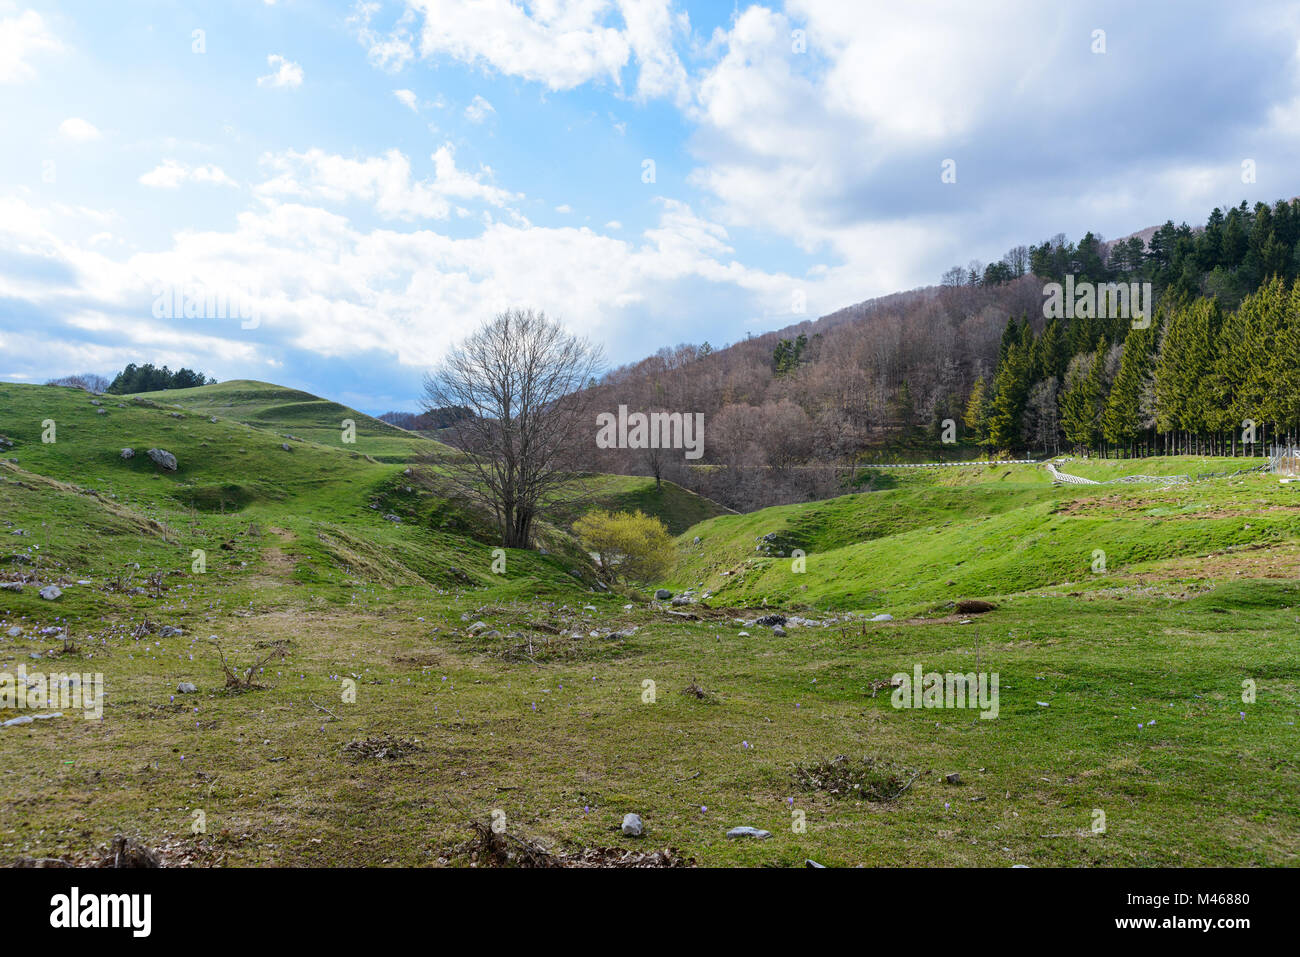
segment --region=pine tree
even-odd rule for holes
[[[1142,429],[1141,396],[1151,363],[1151,350],[1154,339],[1153,326],[1142,328],[1131,328],[1125,342],[1121,365],[1108,397],[1102,419],[1102,434],[1107,442],[1118,447],[1127,446],[1131,451]]]
[[[1000,365],[995,376],[994,385],[995,394],[992,403],[988,426],[988,444],[997,449],[1004,450],[1023,448],[1022,419],[1031,384],[1031,348],[1017,343],[1010,346],[1005,360]]]

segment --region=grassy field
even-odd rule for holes
[[[702,865],[801,866],[808,857],[827,865],[1290,865],[1299,856],[1300,492],[1262,475],[1191,484],[1052,487],[1041,468],[1002,466],[911,473],[884,490],[738,516],[649,478],[598,477],[587,484],[597,504],[657,510],[679,535],[670,588],[713,591],[707,603],[678,607],[592,589],[589,567],[557,521],[546,554],[510,551],[498,576],[483,520],[405,473],[426,440],[377,428],[358,414],[356,446],[339,443],[340,407],[234,383],[178,395],[96,399],[73,390],[0,384],[0,498],[0,581],[28,580],[21,592],[0,591],[0,671],[102,672],[107,693],[102,722],[74,715],[1,728],[0,860],[85,856],[120,832],[137,837],[173,863],[310,865],[467,864],[468,823],[502,811],[509,832],[558,849],[671,847]],[[919,665],[926,671],[995,671],[1001,679],[997,721],[967,710],[893,708],[888,680]],[[217,645],[239,670],[257,663],[254,689],[228,688]],[[776,630],[753,621],[776,607],[822,623]],[[1146,475],[1204,471],[1198,459],[1136,462]],[[142,454],[153,446],[175,452],[181,468],[163,474]],[[617,827],[628,811],[645,818],[645,838],[624,838]],[[742,824],[770,830],[770,840],[728,840],[726,830]],[[962,614],[951,603],[979,597],[998,606],[985,614]],[[62,584],[60,599],[42,600],[32,579]],[[56,421],[57,442],[42,443],[43,419]]]

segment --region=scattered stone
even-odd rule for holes
[[[785,637],[787,633],[784,628],[780,625],[775,625],[772,629],[773,636],[778,637]]]
[[[770,832],[750,826],[739,826],[727,831],[726,837],[733,839],[750,837],[761,840],[769,838],[772,836]]]
[[[8,727],[31,723],[34,719],[33,717],[24,715],[0,723],[0,727]]]
[[[787,620],[786,616],[779,614],[770,614],[756,619],[755,624],[769,627],[787,624]]]
[[[673,593],[666,589],[658,589],[655,593],[654,597],[658,600],[669,600],[673,597]]]
[[[748,632],[743,630],[738,633],[738,637],[748,637],[750,636]]]
[[[868,620],[872,622],[885,622],[894,620],[892,615],[888,614],[877,614]]]
[[[805,867],[812,869],[825,869],[825,866],[811,859],[805,859]]]
[[[956,609],[959,613],[966,614],[979,614],[988,612],[994,610],[999,607],[995,604],[984,600],[970,599],[961,600],[956,603]]]
[[[627,836],[636,837],[642,836],[643,832],[643,822],[639,815],[632,813],[627,813],[624,818],[621,827],[622,833]]]
[[[96,409],[96,415],[107,415],[107,410],[103,408]]]
[[[22,582],[0,582],[0,590],[4,590],[16,592],[21,592],[23,587]]]
[[[962,783],[960,774],[956,772],[945,775],[945,781],[951,785],[958,785]]]
[[[22,628],[18,626],[14,626],[9,629],[7,633],[8,637],[13,638],[21,636],[22,632]]]
[[[135,450],[129,446],[121,450],[120,457],[124,460],[129,460],[133,458],[135,454]]]
[[[48,585],[40,590],[39,594],[41,598],[48,600],[56,600],[61,596],[62,590],[56,585]]]
[[[467,631],[472,635],[476,635],[488,629],[486,622],[480,620],[475,622],[468,627]]]
[[[177,687],[177,692],[183,694],[196,693],[198,689],[192,682],[180,682]]]
[[[386,520],[395,523],[401,523],[402,521],[401,517],[400,517],[395,514],[391,513],[387,513],[382,517]]]
[[[292,451],[291,447],[286,443],[281,443],[280,447],[283,451],[288,452]]]
[[[596,612],[599,610],[595,606],[591,605],[584,606],[584,611]]]
[[[183,636],[183,630],[181,627],[169,626],[163,626],[159,632],[159,637],[164,638]]]
[[[178,466],[176,457],[171,453],[161,449],[154,448],[148,450],[147,454],[152,461],[157,465],[162,468],[169,471],[176,471]]]

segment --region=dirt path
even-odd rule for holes
[[[268,531],[276,537],[278,544],[272,544],[263,550],[262,555],[264,566],[262,570],[253,577],[252,582],[257,586],[278,585],[291,581],[296,570],[296,561],[282,550],[281,545],[287,545],[296,540],[296,536],[288,530],[277,527],[268,527]]]

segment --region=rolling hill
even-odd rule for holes
[[[468,822],[503,813],[510,833],[540,840],[562,858],[602,848],[638,855],[648,845],[617,833],[625,812],[643,816],[649,841],[684,863],[767,866],[1010,865],[1293,864],[1300,857],[1300,774],[1294,759],[1300,661],[1293,638],[1300,597],[1300,502],[1271,475],[1234,476],[1186,484],[1052,486],[1044,469],[1007,466],[865,473],[875,491],[739,515],[652,479],[589,476],[584,500],[544,532],[546,551],[509,551],[495,575],[493,540],[481,517],[411,473],[401,455],[434,444],[357,418],[356,445],[341,443],[341,406],[264,384],[229,383],[174,396],[95,397],[77,390],[0,383],[0,551],[0,673],[103,675],[103,720],[49,707],[40,722],[0,703],[0,759],[6,769],[0,861],[88,861],[119,832],[133,836],[173,865],[473,865]],[[594,588],[589,564],[563,527],[587,506],[656,510],[679,534],[671,586],[713,596],[677,605]],[[998,720],[957,709],[899,710],[891,704],[891,676],[918,668],[1001,675]],[[1142,460],[1143,472],[1216,472],[1214,461]],[[1101,480],[1122,476],[1128,466],[1080,462],[1069,467]],[[743,823],[771,831],[767,841],[729,841],[727,830]],[[975,597],[997,607],[980,614],[948,606]],[[149,460],[150,447],[175,454],[175,472]],[[791,569],[791,549],[806,551],[805,571]]]

